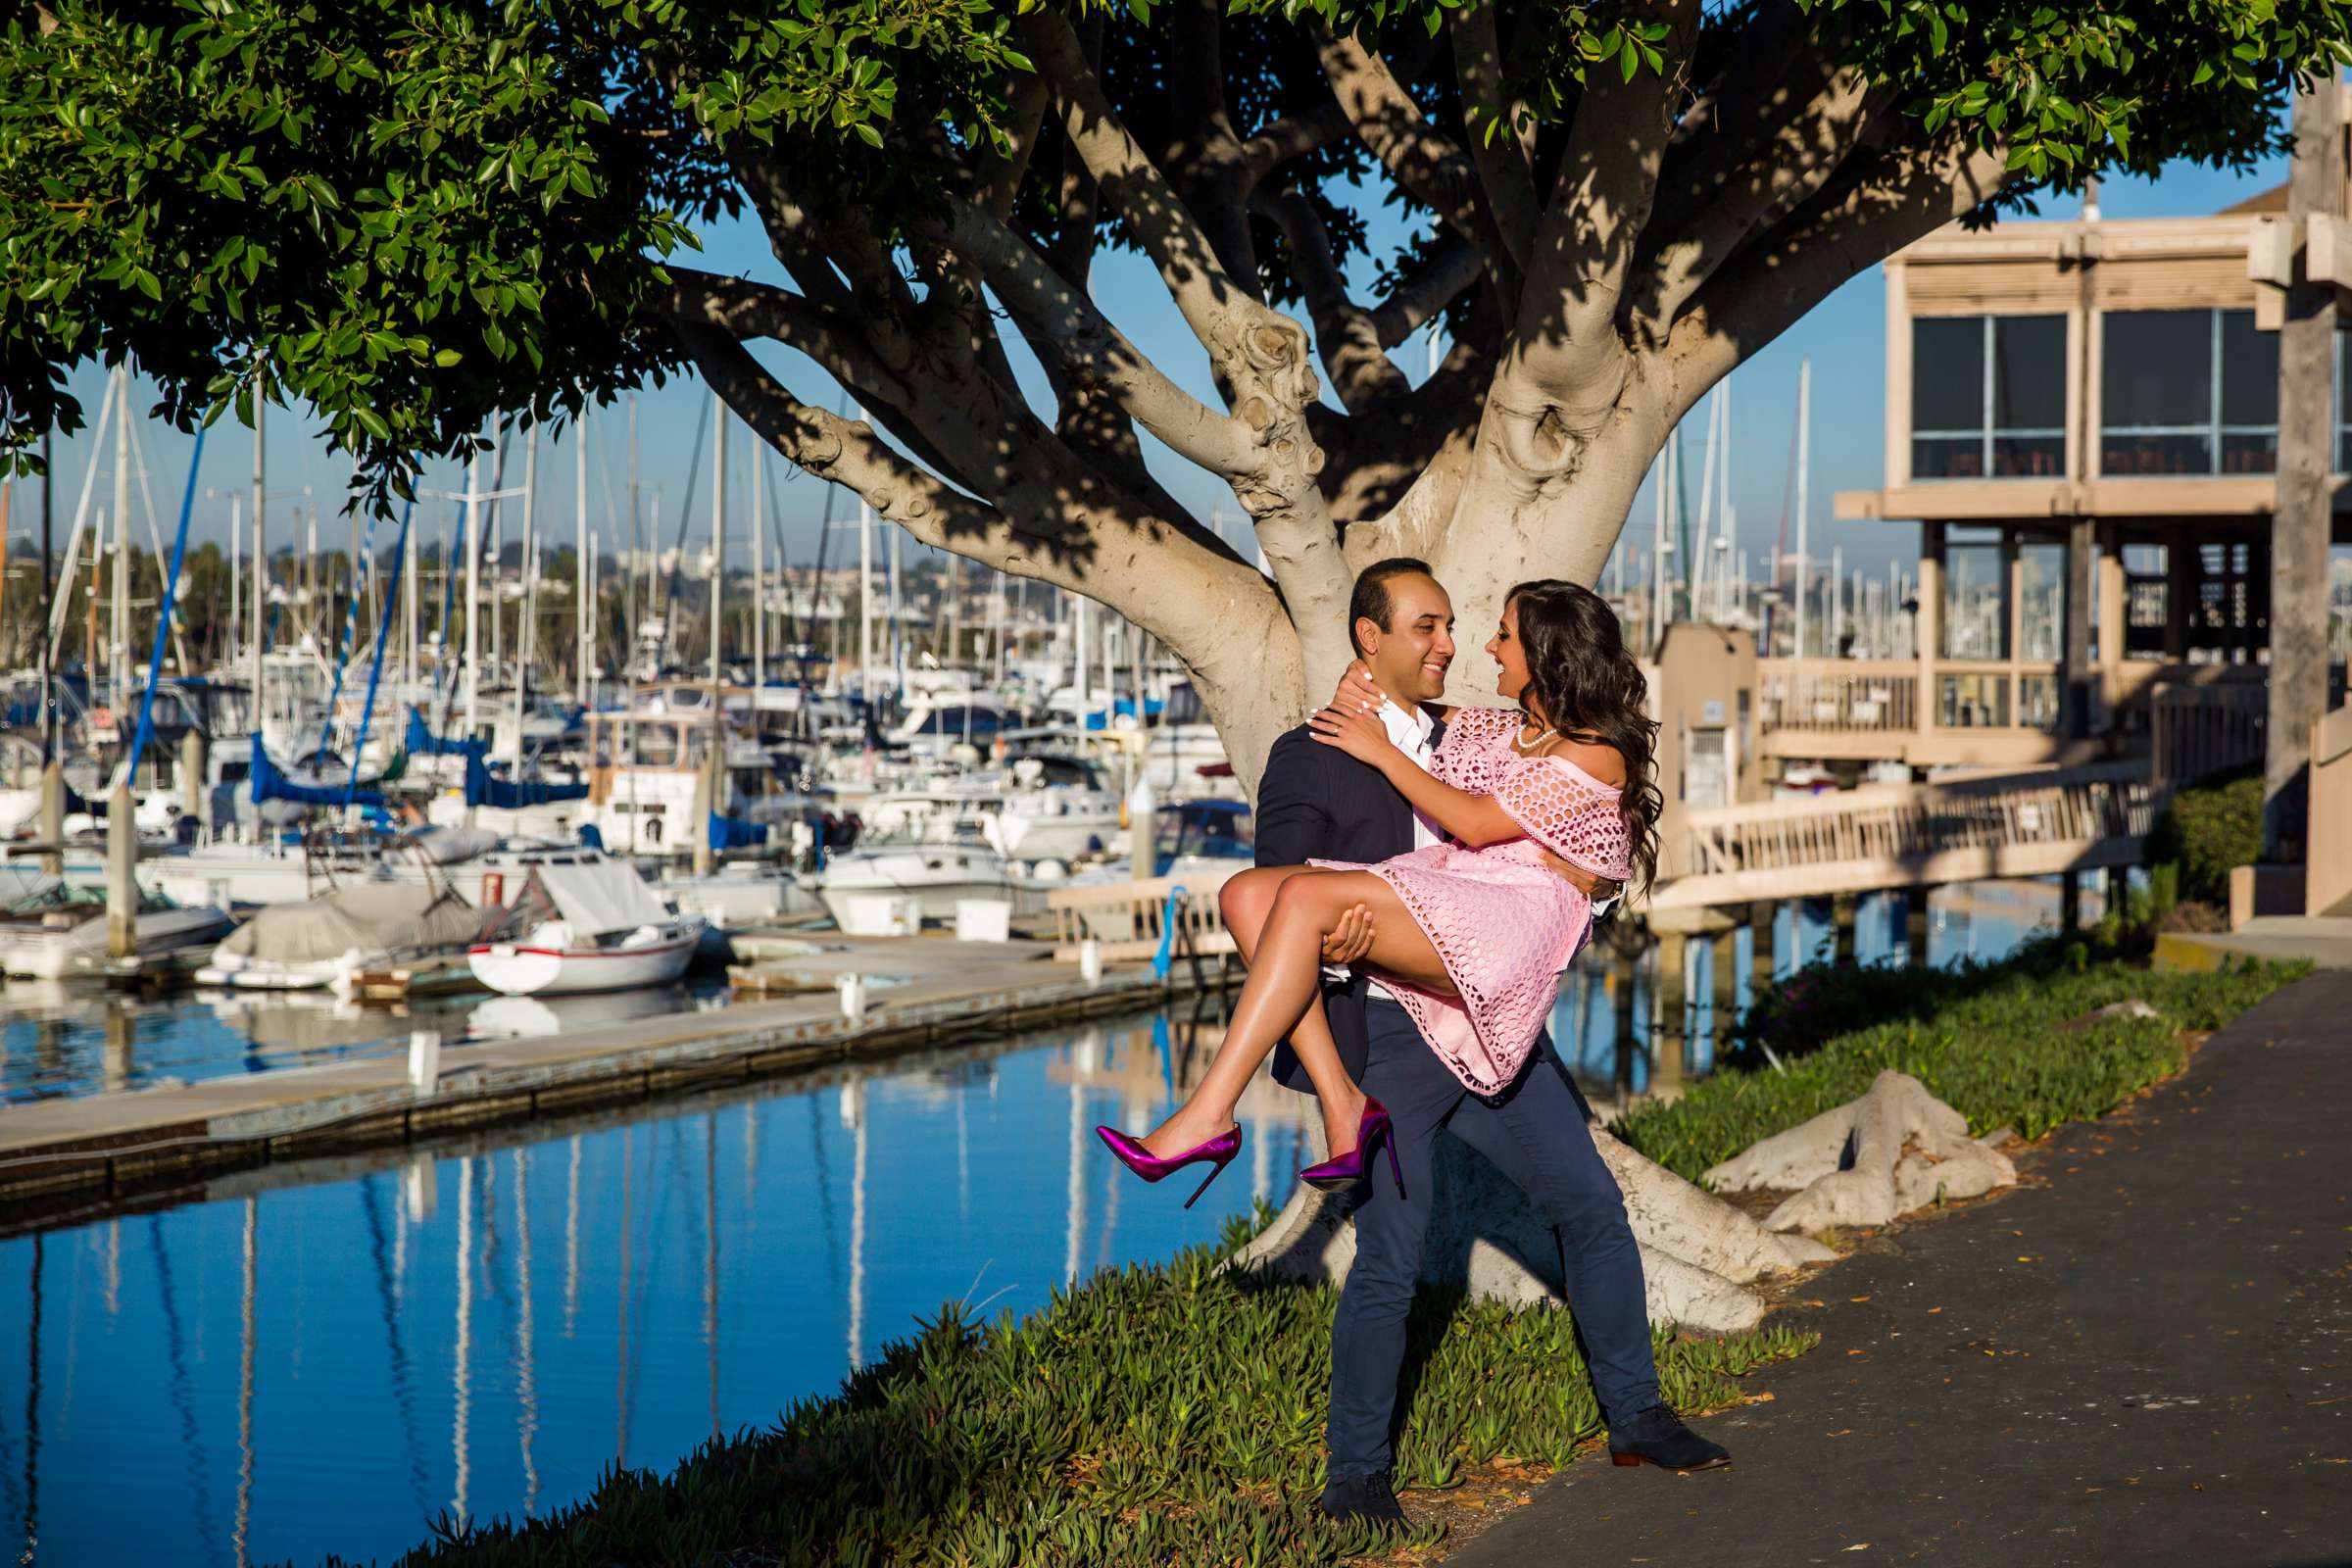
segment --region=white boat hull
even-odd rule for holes
[[[941,846],[906,846],[856,852],[833,859],[819,876],[818,894],[839,926],[854,924],[851,901],[880,896],[916,901],[924,920],[954,921],[957,902],[965,900],[995,900],[1012,903],[1016,913],[1033,912],[1044,904],[1042,888],[1008,874],[1001,858],[992,852]]]
[[[21,935],[0,952],[0,968],[13,977],[53,980],[101,969],[109,959],[105,916],[98,916],[69,928]],[[234,924],[228,915],[218,908],[198,907],[151,911],[138,917],[135,929],[136,956],[144,958],[218,942]]]
[[[481,944],[470,948],[467,959],[474,975],[485,986],[504,995],[553,996],[617,991],[673,984],[681,978],[691,962],[707,924],[701,917],[689,915],[658,927],[647,927],[612,946],[575,945],[551,930],[556,923],[541,927],[519,942]]]

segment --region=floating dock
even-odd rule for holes
[[[971,1039],[1002,1036],[1067,1019],[1136,1011],[1226,983],[1224,959],[1177,960],[1163,977],[1150,964],[1107,965],[1093,983],[1044,945],[960,943],[945,938],[856,939],[826,936],[823,952],[789,960],[793,973],[823,991],[586,1028],[554,1036],[447,1045],[429,1090],[414,1086],[407,1054],[224,1077],[190,1084],[0,1106],[0,1209],[136,1195],[228,1169],[349,1150],[425,1140],[438,1134]],[[848,1017],[835,976],[858,975],[866,989],[862,1016]]]

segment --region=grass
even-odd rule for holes
[[[1311,1511],[1322,1481],[1332,1288],[1249,1281],[1219,1267],[1217,1250],[1200,1247],[1163,1263],[1102,1272],[1024,1318],[973,1324],[954,1305],[831,1396],[791,1406],[775,1429],[708,1445],[670,1474],[609,1472],[588,1499],[545,1520],[470,1527],[447,1520],[405,1563],[511,1565],[643,1563],[944,1565],[1089,1564],[1089,1568],[1328,1564],[1377,1549],[1436,1544],[1436,1526],[1394,1536],[1325,1522]],[[1506,1457],[1560,1466],[1600,1430],[1600,1415],[1565,1310],[1511,1308],[1424,1291],[1409,1321],[1406,1382],[1409,1416],[1396,1454],[1398,1488],[1455,1486],[1469,1468]],[[1818,1337],[1778,1329],[1725,1340],[1657,1339],[1664,1395],[1685,1410],[1733,1403],[1745,1371],[1807,1350]],[[1236,1247],[1256,1227],[1237,1219],[1225,1245]]]
[[[2034,942],[2009,961],[1922,976],[1895,967],[1814,971],[1793,978],[1776,1004],[1794,1052],[1782,1052],[1787,1068],[1720,1071],[1670,1104],[1639,1105],[1614,1125],[1618,1135],[1652,1159],[1691,1180],[1757,1142],[1860,1096],[1885,1067],[1911,1074],[1967,1117],[1973,1135],[2008,1126],[2029,1140],[2066,1122],[2094,1118],[2186,1065],[2180,1033],[2210,1031],[2306,970],[2297,965],[2246,965],[2211,973],[2153,972],[2076,940]],[[2076,1032],[2059,1033],[2056,1026],[2108,1004],[2136,997],[2158,1010],[2158,1019],[2109,1019]],[[1879,1022],[1853,1027],[1866,1008],[1878,1008]],[[1836,1020],[1834,1033],[1815,1020]]]

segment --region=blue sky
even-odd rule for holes
[[[1842,545],[1850,564],[1870,569],[1916,556],[1916,528],[1905,524],[1827,522],[1836,490],[1876,487],[1882,480],[1885,324],[1883,275],[1875,268],[1841,289],[1735,374],[1731,466],[1740,543],[1761,566],[1785,518],[1799,362],[1814,365],[1813,548],[1820,557]],[[1133,256],[1112,255],[1099,265],[1094,293],[1136,342],[1195,394],[1213,402],[1205,359],[1147,265]],[[697,420],[709,394],[697,379],[685,379],[639,396],[639,466],[647,514],[660,496],[664,543],[675,537]],[[2285,178],[2284,160],[2272,160],[2247,177],[2180,165],[2157,181],[2111,182],[2103,191],[2103,209],[2113,217],[2183,216],[2213,212]],[[350,543],[350,524],[335,516],[349,464],[329,451],[314,422],[291,411],[272,411],[268,448],[271,491],[309,486],[321,511],[321,547]],[[202,484],[222,494],[198,499],[192,538],[224,540],[229,490],[250,490],[251,441],[244,428],[223,422],[211,434]],[[617,408],[590,427],[589,518],[607,556],[620,543],[606,503],[607,489],[625,512],[626,454]],[[803,564],[816,551],[825,489],[770,455],[768,480],[777,490],[789,556]],[[757,226],[742,220],[706,231],[702,267],[785,282]],[[162,530],[169,531],[185,479],[189,439],[151,424],[142,433]],[[540,446],[541,524],[568,540],[574,525],[573,458],[566,441],[549,439]],[[1230,537],[1240,538],[1238,512],[1224,486],[1156,450],[1152,462],[1174,493],[1206,519],[1221,502]],[[87,424],[79,436],[57,443],[57,537],[62,546],[90,450]],[[745,562],[751,442],[739,433],[731,441],[730,560]],[[762,349],[799,397],[831,405],[840,397],[831,380],[799,355]],[[708,538],[710,487],[707,455],[687,537],[697,544]],[[1702,402],[1685,435],[1694,502],[1706,409]],[[37,486],[17,484],[14,531],[36,527]],[[104,372],[86,365],[72,379],[93,421]],[[272,501],[271,550],[288,540],[292,497]],[[436,465],[426,478],[433,488],[460,489],[463,477],[452,465]],[[1645,549],[1650,501],[1645,489],[1628,530]],[[1415,339],[1396,355],[1416,378],[1425,363],[1425,340]],[[1032,389],[1043,381],[1016,339],[1014,362]],[[420,508],[418,528],[427,542],[447,523]],[[1374,208],[1375,238],[1395,236],[1395,219]],[[832,562],[851,560],[855,541],[843,535],[832,546]],[[2072,197],[2045,201],[2044,216],[2071,216]],[[855,501],[843,497],[835,517],[855,519]],[[102,477],[94,504],[104,506],[111,489]],[[143,411],[153,399],[134,388],[134,408]],[[144,526],[134,484],[134,530]]]

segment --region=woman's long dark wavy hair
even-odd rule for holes
[[[1636,658],[1625,643],[1619,618],[1605,601],[1583,586],[1561,579],[1540,579],[1513,586],[1504,603],[1517,606],[1517,628],[1530,677],[1520,705],[1566,738],[1581,744],[1607,744],[1621,753],[1627,770],[1621,808],[1630,838],[1637,884],[1646,885],[1654,874],[1659,848],[1656,824],[1662,811],[1663,796],[1653,774],[1657,723],[1646,711],[1646,680]]]

